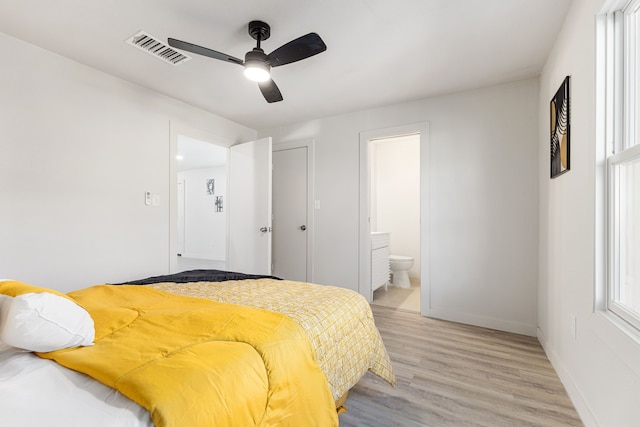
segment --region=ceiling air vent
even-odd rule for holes
[[[142,30],[125,41],[127,43],[140,49],[162,60],[175,66],[183,63],[191,59],[190,57],[164,43],[157,38],[143,31]]]

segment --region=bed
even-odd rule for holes
[[[210,425],[338,425],[337,416],[349,390],[368,370],[395,386],[393,370],[366,300],[357,293],[341,288],[212,270],[195,270],[175,275],[159,276],[117,285],[100,285],[63,295],[57,292],[12,281],[0,281],[0,341],[0,386],[0,412],[11,426],[55,425],[153,426]],[[79,312],[88,314],[81,323],[92,322],[94,336],[83,336],[84,341],[67,343],[61,348],[29,348],[43,342],[41,335],[54,336],[58,333],[33,332],[33,320],[23,321],[12,334],[5,317],[18,300],[44,294],[77,307]]]

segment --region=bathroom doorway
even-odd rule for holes
[[[360,266],[359,289],[373,304],[428,314],[429,300],[428,264],[429,256],[427,233],[428,229],[428,182],[427,178],[428,150],[428,122],[360,133],[360,213]],[[388,287],[373,285],[372,274],[380,267],[373,264],[375,259],[372,255],[371,232],[388,233],[390,260],[402,259],[409,280],[398,280],[395,287],[392,276]],[[397,273],[398,279],[406,273]]]
[[[372,304],[387,306],[416,312],[420,312],[420,143],[420,134],[411,134],[371,140],[369,142],[370,183],[370,222],[371,232],[388,233],[391,270],[391,282],[389,286],[380,287],[373,292]],[[408,280],[401,280],[401,275],[408,275]],[[403,262],[394,261],[397,257],[402,257]],[[408,272],[404,273],[398,270],[400,266]]]

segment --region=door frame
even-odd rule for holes
[[[421,315],[428,316],[430,312],[430,285],[429,208],[429,122],[420,122],[411,124],[366,131],[359,132],[360,153],[359,226],[359,272],[358,291],[370,301],[371,277],[371,262],[370,255],[371,251],[370,230],[370,192],[371,188],[370,177],[371,167],[369,159],[369,141],[374,140],[414,134],[420,134],[420,255],[421,287],[420,291],[421,301]]]
[[[177,246],[176,253],[183,255],[186,247],[185,240],[186,223],[185,216],[185,200],[186,182],[183,178],[182,180],[177,180],[176,186],[177,190],[177,203],[176,223],[178,223],[176,227],[177,235]],[[179,189],[182,185],[182,194],[181,198],[178,198],[181,195]],[[182,234],[182,243],[180,240],[180,234]],[[181,221],[177,221],[181,218]],[[182,233],[179,232],[182,230]]]
[[[291,141],[287,142],[273,143],[272,152],[307,147],[307,216],[306,220],[307,232],[307,282],[314,282],[314,267],[313,259],[314,237],[314,213],[315,209],[314,182],[314,163],[315,155],[314,151],[315,139],[307,139],[303,140]]]

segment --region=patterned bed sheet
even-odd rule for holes
[[[336,401],[358,382],[368,370],[382,378],[392,386],[395,386],[396,380],[390,360],[374,321],[370,307],[365,298],[355,292],[343,288],[299,282],[263,278],[255,280],[236,280],[220,282],[162,283],[146,285],[162,290],[181,295],[204,298],[227,303],[242,305],[274,311],[287,315],[301,325],[306,332],[315,350],[318,363],[326,377],[333,396]]]

